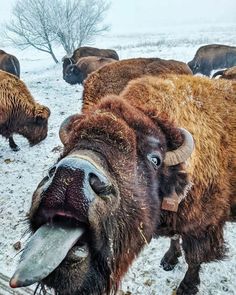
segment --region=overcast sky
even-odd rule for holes
[[[197,22],[218,24],[221,22],[225,22],[236,23],[236,0],[112,0],[110,9],[107,14],[107,21],[111,26],[111,32],[117,33],[142,32],[153,32],[158,29],[159,26],[174,26],[177,24],[183,23],[188,24]],[[11,14],[11,8],[16,0],[0,0],[0,21],[8,19]]]

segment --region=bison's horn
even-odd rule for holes
[[[176,150],[168,151],[166,154],[164,162],[167,166],[173,166],[186,161],[191,155],[193,151],[194,147],[194,141],[192,136],[190,132],[183,128],[179,128],[181,132],[184,137],[184,141],[182,145],[177,149]]]
[[[68,139],[68,131],[69,133],[68,127],[73,119],[79,115],[75,114],[73,115],[72,115],[66,118],[61,124],[59,131],[59,135],[60,139],[63,144],[64,145],[65,145]]]
[[[73,55],[73,53],[69,54],[68,54],[63,57],[62,56],[62,61],[63,61],[68,58],[71,59]]]

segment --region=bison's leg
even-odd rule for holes
[[[214,225],[206,227],[206,231],[199,232],[197,235],[182,235],[182,247],[185,254],[185,258],[188,265],[188,269],[177,291],[176,295],[195,295],[198,291],[197,285],[201,284],[200,283],[199,271],[200,269],[201,263],[205,262],[204,263],[223,259],[225,252],[225,246],[223,236],[223,224],[219,224],[218,226]]]
[[[168,271],[173,270],[175,266],[178,262],[178,257],[182,256],[181,252],[179,240],[179,238],[171,238],[170,248],[169,249],[165,254],[161,261],[161,266],[162,266],[164,270]]]
[[[200,283],[199,270],[200,272],[200,263],[199,265],[189,264],[188,267],[188,269],[183,280],[182,281],[179,286],[176,293],[178,295],[192,295],[197,294],[198,290],[197,284],[198,286]]]
[[[15,152],[20,150],[20,149],[15,142],[12,135],[11,137],[10,135],[9,140],[9,145],[12,150],[15,151]]]

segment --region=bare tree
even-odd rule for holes
[[[103,25],[105,14],[109,7],[109,4],[104,0],[31,0],[18,0],[18,1],[13,10],[13,20],[6,27],[6,35],[8,40],[22,48],[26,48],[32,46],[41,51],[49,53],[55,62],[58,62],[53,50],[53,45],[57,44],[62,45],[65,50],[68,54],[72,53],[76,48],[87,43],[93,42],[96,36],[108,30],[109,26]]]
[[[50,1],[46,0],[19,0],[16,4],[13,9],[13,20],[10,24],[6,25],[7,32],[6,33],[7,38],[12,41],[12,43],[17,45],[23,49],[31,46],[39,50],[50,54],[55,62],[58,63],[58,61],[53,51],[52,43],[56,38],[55,33],[51,29],[51,21],[49,17]]]
[[[86,43],[88,44],[93,42],[95,37],[101,34],[109,29],[109,26],[103,24],[105,14],[109,8],[110,4],[103,0],[66,0],[62,1],[54,0],[53,1],[52,19],[56,20],[54,23],[53,31],[57,34],[57,42],[62,45],[65,50],[68,54],[72,53],[75,49]]]

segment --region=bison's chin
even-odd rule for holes
[[[84,288],[85,283],[87,275],[89,271],[90,260],[90,256],[88,250],[88,249],[83,248],[75,246],[69,252],[67,256],[57,268],[50,274],[46,278],[42,280],[42,284],[54,289],[56,293],[61,295],[86,294],[91,294],[89,293],[81,292],[82,289],[89,290],[88,288]]]

